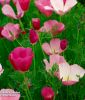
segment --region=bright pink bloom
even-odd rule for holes
[[[59,74],[58,78],[61,79],[63,84],[66,85],[72,85],[80,81],[78,80],[83,77],[85,73],[85,69],[84,69],[78,65],[76,64],[70,65],[66,62],[62,63],[60,63],[59,66]],[[56,76],[57,76],[57,75],[56,74]]]
[[[31,0],[19,0],[19,3],[23,11],[27,11],[29,9],[30,1]]]
[[[11,6],[8,4],[4,5],[2,8],[2,13],[7,16],[14,19],[19,19],[23,17],[24,15],[24,11],[22,10],[18,0],[14,0],[14,3],[17,9],[17,16]]]
[[[65,25],[62,23],[55,20],[50,20],[45,22],[43,27],[41,27],[40,32],[44,32],[51,33],[54,35],[61,33],[65,28]]]
[[[44,14],[48,17],[52,15],[52,7],[50,3],[50,0],[45,1],[47,0],[35,0],[35,4],[36,6],[40,11],[40,12]]]
[[[44,87],[41,92],[41,94],[44,99],[45,100],[53,100],[54,96],[54,92],[52,88],[50,87]]]
[[[55,55],[50,55],[49,58],[49,63],[46,58],[45,60],[44,58],[45,67],[47,72],[49,72],[50,69],[52,69],[53,65],[56,65],[54,64],[59,65],[61,63],[66,62],[66,61],[63,56],[57,55],[59,54],[53,54]]]
[[[77,0],[50,0],[50,2],[55,12],[57,12],[57,14],[62,15],[69,11],[71,8],[77,4]]]
[[[16,48],[10,53],[9,58],[9,59],[15,70],[22,71],[22,72],[27,71],[28,71],[28,70],[30,67],[32,63],[32,60],[34,55],[31,48],[18,47]]]
[[[18,37],[20,33],[20,29],[19,24],[8,23],[8,24],[4,26],[2,31],[1,34],[2,36],[11,41],[14,41],[17,37],[18,39]]]
[[[9,4],[10,2],[10,0],[0,0],[0,4],[4,5],[5,4]]]
[[[1,63],[0,65],[0,75],[3,73],[4,69],[3,70]]]
[[[30,29],[29,36],[30,41],[32,44],[36,43],[39,39],[39,37],[36,31],[32,29]]]
[[[35,30],[39,30],[40,28],[40,19],[38,18],[32,18],[32,23],[33,27]]]
[[[1,33],[3,29],[3,27],[0,27],[0,38],[4,37],[1,35]]]
[[[0,100],[19,100],[20,98],[20,93],[18,92],[13,91],[15,90],[9,89],[1,89],[0,92]]]
[[[61,45],[61,41],[63,41],[57,38],[53,39],[50,41],[50,44],[46,43],[43,43],[42,48],[47,55],[58,54],[62,53],[65,49],[62,49],[60,43]],[[66,45],[66,47],[67,47],[67,46]]]

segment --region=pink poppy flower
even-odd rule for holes
[[[50,3],[50,0],[45,1],[47,0],[35,0],[35,4],[36,6],[40,11],[40,12],[44,14],[48,17],[52,15],[52,7]]]
[[[14,90],[10,89],[1,89],[0,92],[0,100],[19,100],[20,96],[20,92],[15,92]]]
[[[54,92],[52,88],[50,87],[44,87],[41,92],[41,94],[44,99],[45,100],[53,100],[54,98]]]
[[[10,2],[10,0],[0,0],[0,4],[4,5],[5,4],[9,4]]]
[[[57,55],[59,54],[53,54],[55,55],[50,55],[49,58],[49,63],[45,58],[44,61],[46,70],[48,73],[50,69],[51,70],[53,66],[53,65],[57,64],[55,65],[59,65],[61,63],[66,62],[66,61],[63,56]]]
[[[15,70],[22,71],[22,72],[27,71],[28,71],[28,70],[30,67],[32,63],[32,60],[34,55],[31,48],[18,47],[16,48],[10,53],[9,58],[10,62],[13,66]]]
[[[23,11],[27,11],[29,9],[30,1],[31,0],[19,0],[19,3]]]
[[[11,41],[14,41],[17,37],[18,39],[18,37],[20,33],[20,29],[19,24],[8,23],[8,24],[4,26],[2,31],[1,34],[2,36]]]
[[[39,37],[36,31],[32,29],[30,29],[29,35],[30,43],[35,44],[39,39]]]
[[[50,2],[55,12],[57,12],[57,14],[62,15],[69,11],[71,8],[77,4],[77,0],[50,0]]]
[[[32,25],[35,30],[39,30],[40,28],[40,19],[38,18],[32,18]]]
[[[84,69],[78,65],[76,64],[70,65],[66,62],[62,63],[60,63],[59,66],[59,77],[58,75],[59,79],[61,79],[63,84],[66,85],[72,85],[80,81],[78,80],[83,77],[85,73],[85,69]],[[57,76],[57,75],[56,74],[56,76]]]
[[[1,63],[0,65],[0,75],[3,73],[4,69],[3,70]]]
[[[47,55],[58,54],[62,53],[66,48],[67,47],[67,43],[65,44],[61,42],[63,41],[57,38],[53,39],[50,41],[50,45],[49,43],[43,43],[42,48]],[[67,42],[67,41],[66,40],[66,42]],[[61,43],[62,43],[62,44],[61,45]],[[62,47],[63,47],[63,48],[62,49]]]
[[[49,20],[45,22],[43,27],[41,27],[40,32],[43,32],[52,33],[52,35],[55,35],[60,33],[65,29],[65,25],[62,23],[55,20]]]
[[[14,19],[19,19],[23,17],[24,15],[24,11],[22,10],[18,0],[14,0],[14,3],[16,7],[17,11],[17,16],[11,6],[9,4],[5,4],[2,8],[2,13],[7,16]]]

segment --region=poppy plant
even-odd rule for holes
[[[57,14],[62,15],[63,15],[67,12],[74,6],[77,4],[77,0],[50,0],[51,6],[52,4],[53,9]]]
[[[19,0],[19,3],[23,11],[27,11],[29,9],[30,1],[31,0]]]
[[[65,27],[66,26],[62,23],[55,20],[49,20],[44,23],[44,26],[41,27],[40,32],[44,32],[51,33],[53,35],[55,35],[61,33],[63,30],[64,32]]]
[[[42,48],[47,55],[58,54],[62,53],[66,48],[67,46],[67,39],[65,44],[61,42],[63,41],[57,38],[54,39],[53,38],[50,42],[50,44],[48,43],[44,43],[42,44]]]
[[[62,63],[60,63],[59,66],[59,73],[58,78],[63,81],[61,82],[65,85],[72,85],[80,81],[78,80],[83,77],[85,73],[85,69],[84,69],[78,65],[76,64],[70,65],[66,62]],[[57,75],[56,74],[56,76],[57,76]]]
[[[20,29],[19,24],[8,23],[8,24],[4,26],[1,32],[1,35],[7,39],[11,41],[14,41],[17,37],[18,39],[18,37],[20,33]]]
[[[10,53],[9,58],[11,64],[13,65],[14,69],[22,72],[28,71],[28,70],[30,67],[32,63],[32,60],[34,55],[31,48],[18,47],[16,48]]]
[[[0,100],[19,100],[20,98],[20,92],[15,92],[14,90],[10,89],[1,89],[0,92]]]
[[[49,63],[46,58],[45,60],[44,58],[45,68],[48,73],[49,71],[49,69],[50,71],[55,64],[58,65],[61,63],[66,62],[63,56],[57,55],[59,54],[53,54],[55,55],[50,55],[49,58]],[[57,67],[57,66],[56,65],[56,67]]]
[[[40,12],[44,14],[48,17],[52,15],[52,7],[50,3],[50,0],[45,1],[47,0],[35,0],[35,4],[37,8],[38,8]]]
[[[14,19],[19,19],[23,17],[24,15],[24,11],[22,10],[18,0],[15,0],[13,1],[15,5],[17,10],[17,14],[16,15],[13,9],[9,4],[5,4],[2,8],[2,13],[7,16]]]
[[[43,88],[41,92],[41,94],[44,99],[45,100],[53,100],[54,98],[54,92],[52,88],[50,87],[46,87],[48,86],[44,87]]]

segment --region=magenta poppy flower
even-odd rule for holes
[[[54,64],[55,66],[55,64],[58,65],[61,63],[67,62],[66,61],[63,56],[57,55],[59,54],[53,54],[55,55],[50,55],[49,58],[49,63],[46,58],[45,60],[44,58],[45,68],[48,73],[50,69],[51,70]]]
[[[4,5],[5,4],[9,4],[10,2],[10,0],[0,0],[0,4]]]
[[[14,90],[10,89],[1,89],[0,92],[0,100],[19,100],[20,98],[20,92],[15,92]]]
[[[4,69],[3,70],[1,63],[0,65],[0,75],[3,73]]]
[[[35,44],[39,39],[39,37],[36,31],[32,29],[30,29],[29,35],[30,43]]]
[[[35,0],[35,4],[37,8],[38,8],[40,12],[44,14],[48,17],[52,15],[52,9],[53,9],[50,3],[50,0],[45,1],[47,0]]]
[[[53,39],[50,41],[50,45],[49,43],[44,43],[42,44],[42,48],[47,55],[58,54],[62,53],[66,48],[67,46],[68,45],[61,42],[63,41],[57,38]],[[62,49],[62,47],[63,47],[63,48]]]
[[[50,87],[44,87],[41,92],[41,94],[44,100],[53,100],[54,96],[54,92],[52,88]]]
[[[19,0],[19,3],[23,11],[27,11],[29,9],[30,1],[31,0]]]
[[[59,66],[59,74],[58,78],[62,80],[62,83],[65,85],[72,85],[80,81],[78,80],[83,77],[85,74],[85,69],[84,69],[78,65],[76,64],[70,65],[66,62],[62,63],[60,63]],[[56,74],[56,76],[57,76],[57,75]]]
[[[52,35],[55,35],[60,33],[65,29],[65,25],[62,23],[55,20],[50,20],[45,22],[43,27],[41,27],[40,32],[43,32],[52,33]]]
[[[2,13],[7,16],[14,19],[19,19],[23,17],[24,15],[24,11],[22,10],[18,0],[13,0],[13,1],[15,5],[17,10],[17,15],[9,4],[5,4],[2,8]]]
[[[35,30],[39,30],[40,28],[40,19],[38,18],[32,18],[32,25]]]
[[[18,37],[20,33],[20,29],[19,24],[8,23],[8,24],[4,26],[2,31],[1,34],[2,36],[11,41],[14,41],[17,37],[18,39]]]
[[[77,0],[50,0],[50,2],[55,12],[60,15],[63,15],[67,12],[74,6],[77,4]]]
[[[10,53],[9,58],[10,62],[13,66],[15,70],[22,71],[22,72],[27,71],[28,71],[28,70],[30,67],[32,63],[32,60],[34,55],[31,48],[18,47],[16,48]]]

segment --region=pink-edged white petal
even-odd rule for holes
[[[63,0],[50,0],[52,6],[56,12],[63,11],[64,7],[64,5]]]
[[[17,10],[17,17],[18,19],[24,16],[24,12],[21,8],[20,3],[19,5],[19,1],[15,1],[15,3]]]
[[[77,4],[77,0],[66,0],[66,2],[64,8],[64,12],[66,12],[71,9],[71,8]]]
[[[69,77],[70,79],[75,81],[79,81],[80,80],[78,79],[83,77],[85,73],[85,69],[84,69],[78,65],[76,64],[72,65],[71,66],[71,72]]]
[[[42,46],[42,50],[43,49],[45,53],[49,55],[53,53],[52,52],[49,44],[48,43],[44,43]]]
[[[2,13],[7,16],[12,18],[17,19],[16,16],[16,15],[13,10],[11,6],[7,4],[3,6],[2,9]]]
[[[4,69],[3,70],[1,63],[0,65],[0,75],[3,73]]]

